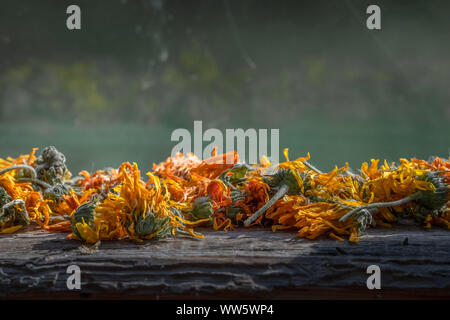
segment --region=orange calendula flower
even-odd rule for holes
[[[139,241],[181,234],[204,238],[193,230],[198,226],[207,226],[215,230],[232,230],[243,225],[249,227],[255,225],[271,227],[273,231],[294,229],[299,237],[310,239],[326,236],[341,241],[357,242],[368,226],[393,228],[400,216],[411,216],[425,228],[435,226],[450,229],[450,207],[449,200],[450,160],[436,157],[428,161],[417,159],[400,159],[398,164],[374,159],[361,165],[360,174],[353,173],[347,164],[324,173],[309,163],[310,154],[290,161],[288,149],[283,150],[287,160],[274,167],[265,156],[258,164],[248,165],[240,162],[236,151],[218,155],[217,148],[213,149],[211,157],[202,161],[192,153],[184,156],[180,153],[157,165],[143,177],[136,163],[124,163],[117,169],[98,170],[93,173],[83,171],[73,180],[65,165],[65,156],[52,147],[47,147],[38,158],[34,148],[29,154],[13,158],[0,159],[0,233],[14,233],[31,223],[51,232],[68,232],[71,238],[91,243],[107,240],[129,238]]]

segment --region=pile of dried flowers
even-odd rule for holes
[[[136,164],[124,163],[117,169],[100,170],[91,174],[83,170],[77,177],[72,177],[65,163],[65,156],[53,147],[46,147],[38,157],[34,148],[30,154],[14,158],[0,159],[0,233],[13,233],[31,223],[51,232],[67,232],[68,237],[90,243],[106,240],[129,238],[140,241],[146,239],[183,235],[204,238],[193,230],[197,226],[211,227],[215,230],[231,230],[240,226],[262,225],[276,230],[295,229],[299,237],[313,239],[325,234],[342,242],[347,235],[350,242],[357,242],[368,225],[390,227],[400,218],[411,217],[428,229],[434,224],[450,230],[450,204],[449,200],[450,160],[436,157],[429,161],[400,159],[399,164],[371,160],[371,164],[363,163],[358,174],[351,172],[348,165],[323,173],[308,162],[309,156],[290,161],[286,149],[284,153],[287,161],[273,167],[265,157],[259,165],[250,166],[240,162],[236,151],[218,156],[214,150],[211,158],[202,161],[192,154],[185,156],[178,154],[153,167],[144,180]]]

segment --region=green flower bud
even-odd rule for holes
[[[193,216],[197,219],[203,219],[211,217],[211,216],[214,212],[209,197],[198,197],[194,202],[192,212],[191,212]]]

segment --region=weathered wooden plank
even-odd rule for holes
[[[260,229],[242,229],[229,232],[213,232],[203,229],[206,239],[176,238],[138,243],[127,241],[102,242],[99,250],[92,254],[84,254],[79,250],[80,242],[65,239],[65,234],[49,233],[39,230],[0,237],[0,295],[4,298],[40,298],[79,297],[106,298],[110,297],[133,298],[327,298],[363,298],[367,297],[394,298],[423,297],[438,298],[450,298],[450,232],[437,229],[427,231],[409,226],[400,226],[393,231],[388,229],[374,229],[367,232],[356,245],[325,239],[312,241],[298,238],[291,232],[274,232]],[[66,286],[67,266],[75,264],[81,268],[82,289],[78,291],[69,291]],[[373,263],[381,267],[381,290],[367,290],[366,285],[366,268]]]

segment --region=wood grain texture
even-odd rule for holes
[[[0,237],[0,297],[5,298],[164,298],[187,299],[246,298],[264,299],[279,298],[291,299],[306,298],[450,298],[450,232],[438,229],[427,231],[411,226],[400,226],[394,230],[384,229],[370,229],[357,245],[327,239],[313,240],[299,239],[291,232],[273,232],[261,229],[241,229],[230,232],[214,232],[202,230],[206,237],[203,241],[189,238],[176,238],[138,243],[127,241],[117,241],[103,242],[98,250],[92,254],[81,253],[79,242],[65,239],[65,234],[51,233],[37,230]],[[366,285],[366,268],[373,263],[381,267],[381,290],[367,290]],[[77,264],[81,269],[82,290],[68,290],[66,285],[68,265]]]

